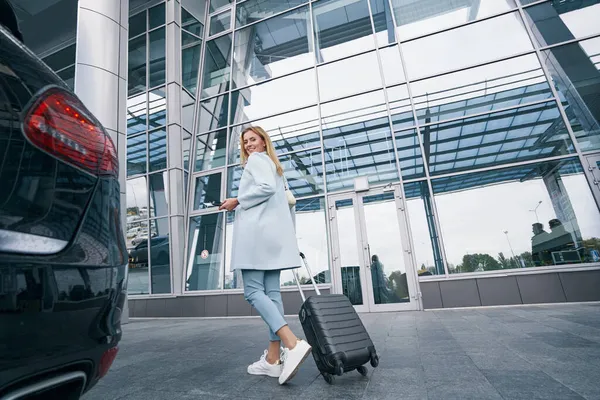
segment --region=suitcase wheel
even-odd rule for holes
[[[324,373],[322,374],[325,381],[329,384],[333,384],[335,380],[335,377],[332,375],[328,373]]]
[[[335,375],[340,376],[342,376],[344,372],[344,368],[342,362],[338,360],[336,363],[335,370]]]
[[[368,371],[367,367],[363,366],[359,366],[358,368],[357,366],[357,370],[362,376],[366,376],[368,375]]]
[[[376,368],[379,364],[379,358],[377,354],[371,356],[370,363],[373,368]]]

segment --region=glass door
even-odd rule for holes
[[[404,204],[399,186],[394,186],[384,191],[383,189],[359,193],[354,193],[330,196],[329,201],[331,230],[333,241],[333,264],[335,271],[336,291],[345,294],[360,312],[414,310],[419,309],[418,290],[413,261],[405,222]]]

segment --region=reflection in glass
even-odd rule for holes
[[[289,76],[279,78],[240,90],[233,93],[231,109],[233,124],[239,124],[248,121],[252,121],[276,114],[282,113],[316,104],[317,98],[314,76],[314,72],[312,69]]]
[[[191,133],[193,129],[194,108],[195,106],[194,99],[184,90],[182,90],[182,110],[181,114],[182,122],[182,126],[187,132]],[[190,103],[186,104],[184,101],[189,99]]]
[[[231,25],[231,9],[217,15],[212,16],[210,21],[209,34],[211,36],[215,35],[230,29]]]
[[[291,8],[299,5],[305,2],[304,0],[288,0],[284,1],[268,0],[269,1],[261,0],[248,0],[243,2],[239,2],[236,5],[236,28],[255,22]]]
[[[229,96],[227,93],[226,95],[214,97],[208,100],[201,102],[200,105],[197,133],[201,133],[227,126],[227,118],[228,110]]]
[[[545,46],[593,35],[600,33],[600,1],[596,0],[589,0],[587,1],[551,1],[535,5],[524,9],[527,21],[532,31],[534,38],[540,46]]]
[[[373,292],[373,299],[375,304],[390,304],[406,302],[410,302],[410,296],[407,279],[407,269],[403,252],[403,248],[398,219],[398,213],[394,192],[389,192],[382,194],[362,197],[366,236],[368,240],[369,268]]]
[[[165,28],[159,29],[149,33],[149,87],[152,88],[164,84],[166,80],[166,47]]]
[[[42,58],[45,64],[50,67],[54,71],[59,71],[67,67],[75,64],[76,50],[76,44],[72,44],[47,56]]]
[[[135,221],[128,224],[128,228],[127,235],[129,268],[128,273],[128,283],[127,290],[129,294],[149,294],[150,287],[149,283],[148,256],[149,250],[148,245],[147,226],[148,220],[143,221]],[[132,239],[129,237],[132,235],[140,235]]]
[[[440,179],[433,181],[433,188],[447,255],[449,271],[455,273],[595,262],[600,246],[600,216],[578,160],[561,160]]]
[[[236,270],[232,272],[230,269],[231,261],[232,247],[233,229],[233,225],[235,213],[229,212],[231,213],[226,213],[226,233],[225,231],[226,239],[225,267],[224,288],[227,289],[243,289],[243,282],[242,275],[240,270]]]
[[[57,75],[68,85],[71,90],[74,90],[75,67],[75,66],[72,66],[57,72]]]
[[[308,20],[308,7],[303,7],[285,14],[263,21],[236,32],[235,36],[234,59],[234,87],[242,87],[254,84],[267,79],[273,78],[302,69],[314,66],[314,59],[311,51],[309,51]]]
[[[133,16],[129,17],[129,38],[131,38],[141,34],[146,31],[146,11],[137,14]]]
[[[519,14],[515,12],[490,19],[405,43],[402,47],[408,75],[412,78],[429,76],[437,73],[477,64],[534,49]]]
[[[267,131],[278,154],[287,153],[294,151],[316,147],[320,146],[320,141],[318,121],[318,111],[316,106],[255,121],[251,125],[256,125],[260,126]],[[235,126],[231,131],[229,157],[229,164],[239,163],[240,158],[240,139],[241,133],[247,125]]]
[[[210,0],[209,5],[209,12],[211,13],[218,10],[228,6],[228,5],[232,3],[232,1],[230,0]]]
[[[225,165],[226,147],[226,129],[225,129],[203,135],[197,136],[195,166],[194,170],[197,172],[224,166]]]
[[[395,138],[402,176],[405,179],[412,179],[426,176],[425,175],[422,156],[416,129],[409,129],[411,130],[401,131],[396,133]]]
[[[318,62],[325,62],[337,59],[360,52],[370,50],[375,47],[372,27],[369,14],[367,0],[360,0],[349,2],[345,0],[321,0],[313,4],[316,53]]]
[[[544,62],[548,69],[554,86],[559,94],[569,121],[582,151],[600,150],[600,103],[598,99],[600,91],[600,37],[580,42],[557,47],[542,53]]]
[[[127,100],[127,134],[129,135],[146,131],[147,114],[147,110],[148,106],[146,97],[146,93],[132,97]]]
[[[149,9],[149,30],[165,24],[165,2]]]
[[[126,185],[127,219],[127,224],[126,243],[128,250],[140,243],[140,239],[148,237],[148,231],[147,218],[149,217],[148,202],[147,178],[145,176],[127,180]]]
[[[184,132],[183,136],[182,145],[182,151],[184,170],[188,172],[189,166],[189,160],[191,145],[191,135],[185,134]],[[184,193],[188,193],[185,190]]]
[[[320,98],[322,102],[374,89],[382,88],[382,84],[376,52],[372,52],[321,66],[317,68]]]
[[[163,87],[154,90],[149,93],[149,107],[148,128],[151,129],[157,128],[166,125],[166,97],[165,88]]]
[[[532,54],[520,57],[410,83],[419,121],[421,124],[486,112],[550,98],[553,96],[536,55]]]
[[[190,218],[189,243],[190,253],[188,259],[189,261],[186,270],[186,291],[209,290],[217,290],[222,288],[223,248],[222,244],[223,236],[223,221],[224,213],[215,213]]]
[[[337,228],[337,232],[339,251],[339,263],[341,271],[342,289],[343,294],[348,297],[353,305],[363,305],[360,258],[359,252],[362,248],[357,237],[357,227],[355,217],[355,211],[352,199],[335,201]]]
[[[169,196],[168,195],[168,185],[167,181],[168,171],[149,175],[150,197],[150,217],[159,217],[168,215],[169,212],[168,207]]]
[[[222,173],[218,173],[197,177],[195,181],[194,210],[201,210],[218,207],[223,199],[221,197],[221,189]]]
[[[215,95],[229,89],[229,84],[231,69],[230,65],[231,59],[232,35],[228,34],[209,41],[206,44],[204,59],[202,93],[202,97],[207,97]]]
[[[329,255],[327,241],[325,207],[324,198],[298,199],[295,208],[295,226],[299,249],[304,253],[313,273],[313,278],[317,284],[324,283],[331,283],[331,276],[329,266]],[[283,270],[281,274],[281,286],[295,286],[295,282],[292,270]],[[309,285],[311,283],[305,268],[301,268],[297,270],[301,284]]]
[[[152,172],[167,168],[167,137],[166,128],[162,128],[148,133],[148,142],[149,164],[149,170]]]
[[[182,71],[182,85],[192,93],[196,93],[201,51],[201,43],[187,48],[182,49],[182,59],[181,63]]]
[[[150,244],[150,254],[151,280],[152,286],[151,291],[153,294],[166,293],[171,293],[170,264],[169,237],[169,218],[161,218],[150,221],[151,236],[149,240]]]
[[[470,118],[438,124],[424,126],[420,129],[431,174],[436,174],[534,159],[546,156],[555,156],[573,153],[574,149],[567,130],[561,117],[556,103],[552,101]]]
[[[368,176],[370,183],[385,183],[398,179],[398,176],[388,117],[385,111],[385,103],[382,90],[365,96],[357,96],[347,99],[322,105],[323,132],[328,190],[333,191],[353,187],[355,177]],[[376,107],[371,104],[381,104]]]
[[[232,197],[236,197],[239,189],[239,184],[243,171],[242,167],[239,165],[228,168],[227,187],[227,196],[228,198]]]
[[[299,152],[282,156],[278,156],[284,170],[285,177],[288,182],[288,186],[296,198],[300,197],[324,193],[324,187],[321,151],[322,150],[318,149],[310,151]]]
[[[201,38],[191,34],[184,30],[182,30],[181,35],[181,44],[182,46],[186,46],[194,44],[200,44],[201,42]]]
[[[436,0],[435,7],[427,0],[406,1],[400,0],[391,0],[400,39],[405,40],[462,24],[512,9],[516,7],[514,0],[487,0],[467,1],[445,0]]]
[[[146,163],[147,161],[147,151],[146,134],[136,136],[128,137],[127,142],[127,176],[129,176],[146,173],[147,169]]]
[[[410,127],[415,126],[414,114],[413,114],[407,87],[406,85],[400,85],[385,89],[387,90],[388,98],[393,129],[396,130],[404,129]]]
[[[437,275],[443,275],[445,272],[439,242],[439,237],[432,212],[433,206],[428,186],[426,181],[421,181],[405,184],[404,188],[406,211],[410,225],[411,236],[413,239],[413,252],[416,262],[418,276]]]
[[[370,0],[371,10],[373,16],[373,20],[375,28],[377,43],[379,47],[396,42],[394,30],[394,25],[390,9],[389,0]]]
[[[205,9],[204,4],[199,3],[194,0],[189,0],[189,3],[186,5],[182,4],[181,15],[181,23],[182,29],[199,37],[203,37],[203,24],[199,21],[204,21],[204,11]]]
[[[129,41],[128,50],[128,96],[132,96],[146,90],[146,35],[145,35]],[[145,13],[143,13],[143,14],[145,18]]]

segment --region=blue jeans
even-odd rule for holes
[[[245,298],[255,309],[268,326],[270,341],[279,341],[280,339],[276,334],[277,331],[287,324],[284,318],[284,312],[280,288],[280,270],[242,270],[242,275],[244,287],[244,294]]]

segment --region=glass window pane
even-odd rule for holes
[[[299,5],[305,2],[305,0],[288,0],[284,1],[270,0],[249,0],[236,4],[236,29],[245,25],[273,15]]]
[[[201,38],[191,34],[184,30],[182,30],[181,35],[181,45],[184,47],[190,45],[196,44],[200,44],[201,42]]]
[[[422,127],[421,131],[431,175],[461,170],[528,160],[549,156],[565,155],[575,151],[555,102],[548,102],[455,121]]]
[[[164,84],[166,80],[166,48],[165,27],[157,30],[150,32],[149,37],[149,87],[155,87]]]
[[[262,127],[270,136],[276,151],[279,154],[320,146],[320,140],[318,120],[318,111],[316,106],[272,117],[270,117],[256,121],[249,125],[257,125]],[[229,164],[234,164],[239,162],[240,158],[240,139],[241,133],[247,125],[233,127],[231,131],[229,157]]]
[[[419,120],[421,124],[470,115],[547,99],[553,96],[538,59],[535,53],[520,57],[415,82],[411,82],[411,88]]]
[[[54,71],[58,71],[64,68],[75,64],[76,50],[76,45],[72,44],[62,49],[43,58],[44,63],[45,63]]]
[[[226,95],[214,97],[200,103],[200,109],[197,133],[201,133],[227,126],[228,105],[229,101],[229,94],[224,94]]]
[[[379,99],[372,98],[362,99],[358,96],[338,103],[334,102],[322,105],[324,148],[328,190],[330,191],[353,188],[354,179],[359,176],[367,176],[372,184],[399,180],[388,117],[384,105],[382,110],[379,106],[364,107],[362,103],[366,100],[378,100],[367,104],[384,104],[383,91],[379,91]]]
[[[295,226],[299,249],[304,253],[311,268],[313,274],[313,278],[317,284],[324,283],[331,283],[331,277],[329,265],[329,255],[327,241],[325,203],[323,198],[313,198],[311,199],[301,199],[297,201],[295,211]],[[281,274],[281,286],[295,286],[295,282],[292,270],[284,270]],[[310,285],[310,280],[308,274],[305,268],[301,268],[297,270],[299,277],[300,283]]]
[[[129,41],[128,68],[128,96],[131,96],[146,90],[146,60],[147,56],[146,51],[146,37],[145,35]]]
[[[598,250],[598,242],[591,239],[600,237],[600,216],[581,166],[577,160],[563,160],[439,179],[432,182],[450,272],[455,273],[593,262],[592,250]]]
[[[171,293],[170,264],[169,235],[169,218],[161,218],[150,221],[150,226],[151,236],[149,240],[150,244],[150,257],[152,294]]]
[[[189,160],[191,144],[191,135],[185,134],[184,132],[184,136],[182,142],[183,162],[184,166],[184,170],[188,171],[189,167]],[[183,196],[186,197],[187,193],[187,191],[184,191],[185,195]]]
[[[320,66],[317,68],[320,98],[323,102],[334,99],[383,87],[379,71],[379,67],[376,52],[369,53]]]
[[[148,255],[149,251],[148,244],[148,220],[137,220],[128,224],[128,241],[127,239],[128,249],[129,266],[128,275],[128,283],[127,288],[128,294],[150,294],[148,263]],[[134,235],[132,240],[130,235]]]
[[[181,0],[182,10],[182,26],[189,31],[191,31],[188,27],[189,24],[195,24],[199,22],[203,22],[205,19],[206,6],[205,2],[199,2],[196,0]],[[198,34],[197,34],[199,36],[203,36]]]
[[[418,276],[437,275],[442,275],[445,273],[439,243],[439,237],[432,212],[433,206],[428,186],[426,181],[408,183],[404,185],[406,210],[410,224],[413,241],[414,254],[416,261]]]
[[[204,4],[196,2],[192,7],[198,8],[197,12],[201,14],[201,17],[197,18],[182,7],[181,20],[182,18],[182,29],[200,38],[204,37],[203,36],[203,24],[199,21],[204,21]]]
[[[234,60],[234,87],[242,87],[254,84],[264,80],[284,75],[302,69],[308,68],[314,65],[314,57],[309,48],[308,18],[308,7],[303,7],[285,14],[266,20],[236,32],[235,37]]]
[[[129,179],[126,181],[127,209],[128,216],[137,217],[131,219],[147,219],[149,215],[148,206],[148,200],[147,177],[137,177],[139,178]]]
[[[165,2],[158,5],[149,9],[149,30],[165,24]]]
[[[239,165],[228,168],[227,187],[227,198],[236,197],[239,189],[239,184],[243,171],[242,167]]]
[[[395,138],[403,179],[412,179],[426,176],[425,175],[422,156],[416,129],[412,129],[410,130],[402,131],[395,133]]]
[[[543,52],[543,61],[547,67],[555,88],[558,91],[566,113],[582,151],[600,150],[600,103],[597,98],[600,91],[600,37],[580,42],[554,48]]]
[[[196,177],[195,182],[194,210],[203,210],[218,207],[223,199],[221,197],[221,187],[222,175],[221,172],[204,176]]]
[[[335,228],[337,232],[340,253],[339,262],[341,272],[342,290],[343,294],[348,297],[353,305],[359,305],[363,304],[362,291],[362,282],[360,271],[359,246],[357,238],[357,227],[355,217],[355,212],[352,199],[336,200],[335,202],[336,218],[337,222]]]
[[[408,93],[407,85],[401,85],[386,89],[388,98],[393,127],[394,130],[404,129],[415,125],[414,117]]]
[[[143,132],[147,129],[146,125],[147,119],[147,110],[148,106],[146,97],[146,93],[127,99],[127,134],[129,135],[141,132]]]
[[[527,20],[532,30],[534,38],[540,46],[545,46],[597,34],[600,33],[600,0],[591,0],[586,1],[550,1],[530,7],[524,9]]]
[[[225,164],[226,148],[226,139],[227,133],[226,129],[221,130],[198,136],[196,145],[195,170],[197,172],[224,166]]]
[[[394,30],[394,25],[388,0],[370,0],[371,8],[378,46],[384,46],[384,45],[396,42]]]
[[[233,229],[233,225],[234,217],[235,213],[226,213],[226,229],[225,233],[226,237],[225,268],[224,287],[226,289],[243,289],[243,282],[242,275],[240,270],[236,270],[232,272],[230,271],[232,249]]]
[[[128,137],[127,142],[127,176],[142,174],[147,172],[147,168],[146,164],[147,160],[147,134],[143,134],[132,137]]]
[[[234,125],[247,121],[252,121],[269,116],[301,108],[307,106],[316,104],[317,96],[313,70],[309,70],[292,75],[275,79],[270,81],[233,92],[232,105],[232,117]]]
[[[150,217],[157,217],[166,216],[169,214],[168,203],[169,199],[167,178],[169,173],[165,171],[163,172],[150,175],[149,174],[150,197]]]
[[[401,0],[392,0],[392,5],[398,29],[400,40],[405,40],[444,29],[471,21],[483,18],[500,12],[507,11],[516,7],[514,0],[477,0],[476,2],[448,0],[437,0],[435,8],[428,0],[420,0],[408,2]]]
[[[129,18],[129,38],[134,37],[145,32],[146,30],[146,11],[137,14]]]
[[[193,123],[194,111],[195,103],[194,105],[193,103],[182,107],[182,125],[185,130],[191,133],[193,129]]]
[[[531,42],[518,13],[512,13],[430,36],[411,41],[402,45],[408,76],[412,78],[427,76],[437,73],[477,64],[533,49]]]
[[[210,21],[209,36],[215,35],[220,33],[231,29],[231,10],[212,16]]]
[[[232,49],[232,35],[229,34],[209,41],[206,44],[203,72],[202,97],[209,97],[229,89],[231,53]]]
[[[324,193],[323,173],[321,152],[320,148],[315,150],[296,153],[280,156],[279,159],[284,169],[284,174],[288,182],[288,187],[297,198]]]
[[[200,59],[201,53],[201,44],[199,44],[194,46],[186,48],[182,50],[182,83],[184,87],[194,94],[196,93]]]
[[[209,11],[211,13],[220,9],[226,7],[234,1],[231,0],[210,0]]]
[[[211,290],[217,290],[222,288],[221,279],[223,264],[223,221],[225,213],[214,213],[190,218],[189,245],[190,251],[189,262],[186,268],[186,291]]]
[[[153,90],[149,94],[149,117],[148,128],[151,129],[157,128],[166,125],[166,98],[165,87]]]
[[[57,74],[67,85],[71,90],[74,90],[74,88],[75,66],[71,66],[59,72],[57,72]]]
[[[167,137],[166,128],[162,128],[157,130],[149,132],[148,135],[149,171],[151,172],[167,168]]]
[[[316,54],[318,62],[325,62],[372,49],[375,47],[373,32],[369,14],[367,0],[358,0],[350,2],[343,0],[321,0],[313,4],[314,26],[316,37],[315,41],[318,53]]]

